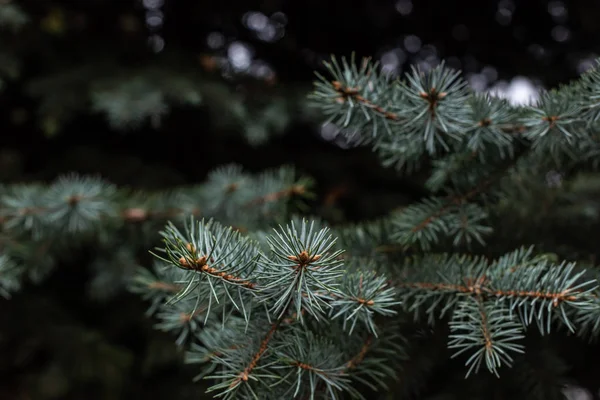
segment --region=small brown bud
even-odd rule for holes
[[[206,264],[207,260],[207,256],[205,255],[196,260],[196,265],[201,266],[207,265]]]
[[[302,185],[294,185],[292,189],[292,194],[299,195],[301,195],[305,193],[306,192],[306,188]]]
[[[298,258],[299,260],[302,264],[306,264],[309,260],[309,255],[307,251],[305,250],[304,250],[299,254]]]
[[[68,197],[67,202],[68,202],[70,206],[74,206],[78,204],[82,199],[83,197],[80,195],[72,195]]]

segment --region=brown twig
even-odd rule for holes
[[[274,202],[284,198],[291,197],[295,195],[301,196],[306,192],[306,188],[302,185],[293,185],[293,186],[276,192],[270,193],[254,199],[244,204],[242,207],[247,208],[271,202]]]
[[[515,297],[546,300],[552,300],[553,307],[558,307],[559,304],[566,301],[576,301],[577,297],[570,289],[557,293],[538,291],[504,290],[493,289],[485,285],[488,283],[487,277],[483,276],[477,279],[465,278],[465,284],[463,285],[444,283],[420,282],[397,282],[396,286],[400,288],[406,288],[419,289],[429,291],[442,291],[471,294],[473,295],[490,297],[490,296],[502,298],[509,297]]]
[[[368,107],[374,110],[378,113],[382,115],[385,119],[393,121],[399,121],[400,119],[398,115],[394,113],[387,111],[381,106],[374,103],[365,98],[359,94],[361,88],[352,88],[344,86],[341,82],[337,81],[333,81],[331,83],[332,87],[341,95],[337,99],[337,101],[342,103],[346,101],[346,99],[351,98],[357,102],[363,104]]]

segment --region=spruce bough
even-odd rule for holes
[[[459,74],[442,65],[427,72],[415,69],[401,82],[377,73],[377,66],[366,60],[361,65],[333,60],[327,65],[333,79],[321,77],[311,98],[352,143],[371,146],[386,164],[405,174],[421,170],[430,172],[425,185],[432,195],[395,213],[383,221],[330,231],[326,226],[303,220],[280,226],[271,233],[241,235],[212,221],[192,221],[183,232],[171,225],[163,232],[166,256],[160,258],[168,268],[178,270],[181,288],[172,299],[187,302],[204,328],[190,354],[189,361],[209,363],[208,377],[220,382],[210,389],[227,398],[322,398],[363,397],[355,387],[363,385],[385,390],[390,379],[397,377],[411,342],[402,332],[414,322],[405,318],[413,313],[415,322],[433,325],[441,319],[448,327],[448,348],[464,361],[466,378],[485,369],[498,377],[503,366],[512,367],[514,358],[526,351],[523,339],[529,326],[545,335],[562,328],[586,338],[598,334],[599,307],[596,274],[525,245],[490,260],[484,256],[488,238],[494,238],[494,219],[498,220],[516,179],[538,179],[554,168],[570,173],[593,165],[598,147],[594,133],[600,89],[597,69],[586,73],[577,83],[543,94],[535,105],[513,108],[507,101],[487,95],[471,93]]]
[[[443,339],[451,357],[460,360],[473,398],[486,398],[490,391],[472,382],[489,382],[488,376],[512,381],[531,398],[549,398],[560,393],[560,383],[532,374],[526,336],[568,333],[583,341],[596,338],[600,330],[600,306],[596,267],[538,250],[530,243],[512,244],[521,239],[518,223],[538,220],[532,215],[519,215],[529,207],[545,214],[574,205],[578,177],[597,168],[598,152],[597,128],[600,70],[592,69],[574,83],[541,94],[536,104],[515,108],[505,100],[471,92],[458,73],[441,65],[427,72],[415,68],[401,81],[379,74],[376,63],[332,60],[328,65],[330,77],[320,76],[310,99],[353,144],[372,147],[386,166],[396,168],[400,174],[425,173],[428,196],[379,220],[346,226],[329,226],[325,220],[297,216],[295,199],[310,196],[311,179],[297,179],[289,166],[251,178],[234,165],[216,169],[203,186],[170,198],[170,204],[180,204],[178,218],[163,213],[159,219],[171,220],[161,232],[162,245],[153,251],[157,259],[152,271],[139,267],[129,286],[153,304],[149,311],[160,321],[156,327],[175,334],[177,344],[188,348],[187,361],[205,366],[199,377],[215,382],[208,392],[224,399],[321,399],[362,398],[366,393],[398,390],[393,379],[400,379],[404,396],[416,395],[441,359],[426,349]],[[72,177],[62,182],[62,191],[20,187],[7,190],[2,205],[5,232],[33,233],[39,242],[51,226],[74,233],[99,231],[107,222],[161,215],[138,207],[135,214],[115,188]],[[0,258],[0,276],[14,277],[25,273],[16,248]],[[16,290],[15,279],[1,278],[0,290]],[[558,376],[560,367],[538,364],[533,367]],[[154,207],[168,209],[165,194],[155,200]],[[548,173],[560,171],[560,183],[548,182]],[[571,210],[569,216],[583,217],[582,211]],[[549,201],[539,208],[539,198]]]

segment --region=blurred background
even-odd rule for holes
[[[355,148],[338,136],[339,128],[328,124],[306,103],[316,72],[326,73],[321,62],[335,56],[373,57],[389,75],[400,76],[414,64],[426,69],[444,62],[461,71],[475,91],[491,91],[519,105],[535,99],[540,88],[551,88],[575,78],[593,65],[600,52],[600,1],[517,0],[343,0],[221,0],[0,0],[0,181],[4,183],[49,181],[64,173],[98,174],[116,184],[155,190],[202,182],[212,168],[235,161],[251,172],[290,163],[316,180],[318,197],[313,207],[332,221],[354,221],[377,217],[422,194],[410,179],[400,180],[392,170],[384,169],[368,148]],[[143,315],[147,305],[136,296],[123,292],[100,301],[86,297],[86,265],[58,267],[42,284],[28,288],[8,301],[0,300],[0,399],[199,399],[205,386],[191,382],[196,369],[184,366],[171,336],[152,330],[153,321]],[[60,335],[45,335],[58,327]]]

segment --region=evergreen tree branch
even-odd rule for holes
[[[247,365],[231,382],[228,387],[228,391],[234,390],[243,383],[248,382],[253,371],[257,366],[261,358],[269,348],[269,345],[273,337],[286,318],[287,313],[291,307],[291,303],[288,303],[287,307],[281,314],[275,322],[271,324],[270,328],[264,336],[257,351],[256,351]]]
[[[451,331],[449,347],[460,349],[452,356],[455,357],[472,349],[473,353],[466,363],[469,368],[466,374],[467,378],[472,372],[477,372],[484,361],[488,369],[498,376],[498,368],[502,365],[511,365],[513,359],[509,352],[523,353],[524,346],[513,342],[524,338],[521,325],[515,321],[503,310],[492,303],[486,303],[480,295],[462,301],[454,314],[450,325]]]
[[[147,198],[143,192],[134,196],[100,180],[70,176],[47,187],[39,184],[3,188],[0,204],[2,236],[0,262],[0,295],[15,291],[23,270],[38,252],[47,263],[72,245],[96,240],[111,257],[103,263],[135,259],[131,248],[116,252],[115,232],[144,236],[142,229],[155,232],[154,222],[171,218],[160,234],[163,240],[153,272],[138,268],[129,287],[152,303],[149,311],[157,318],[156,328],[174,334],[177,346],[191,345],[187,361],[208,364],[200,376],[217,381],[209,391],[227,399],[334,398],[361,397],[356,385],[379,389],[398,374],[396,359],[404,357],[404,342],[399,321],[403,313],[415,313],[414,324],[437,322],[448,316],[448,348],[455,350],[454,357],[466,356],[467,375],[475,373],[483,366],[497,376],[502,366],[512,366],[514,354],[524,352],[523,333],[534,324],[543,335],[557,327],[584,337],[600,333],[600,305],[597,276],[573,263],[534,254],[532,248],[521,248],[490,261],[482,256],[432,253],[431,248],[442,237],[453,239],[454,246],[483,241],[493,228],[484,223],[500,201],[493,196],[512,198],[510,186],[520,173],[525,183],[551,167],[588,163],[597,146],[593,122],[600,118],[596,102],[600,88],[597,70],[571,86],[543,94],[538,103],[517,108],[491,96],[472,94],[458,73],[441,66],[425,72],[413,68],[404,81],[391,81],[367,61],[360,68],[333,60],[329,65],[333,81],[321,79],[312,98],[343,129],[348,138],[377,150],[385,163],[407,169],[430,165],[432,171],[424,187],[432,193],[422,202],[408,206],[394,216],[371,223],[329,228],[325,222],[301,220],[290,215],[292,200],[309,197],[312,180],[296,177],[291,167],[281,167],[253,177],[232,165],[213,170],[205,184]],[[181,227],[185,215],[191,221]]]

